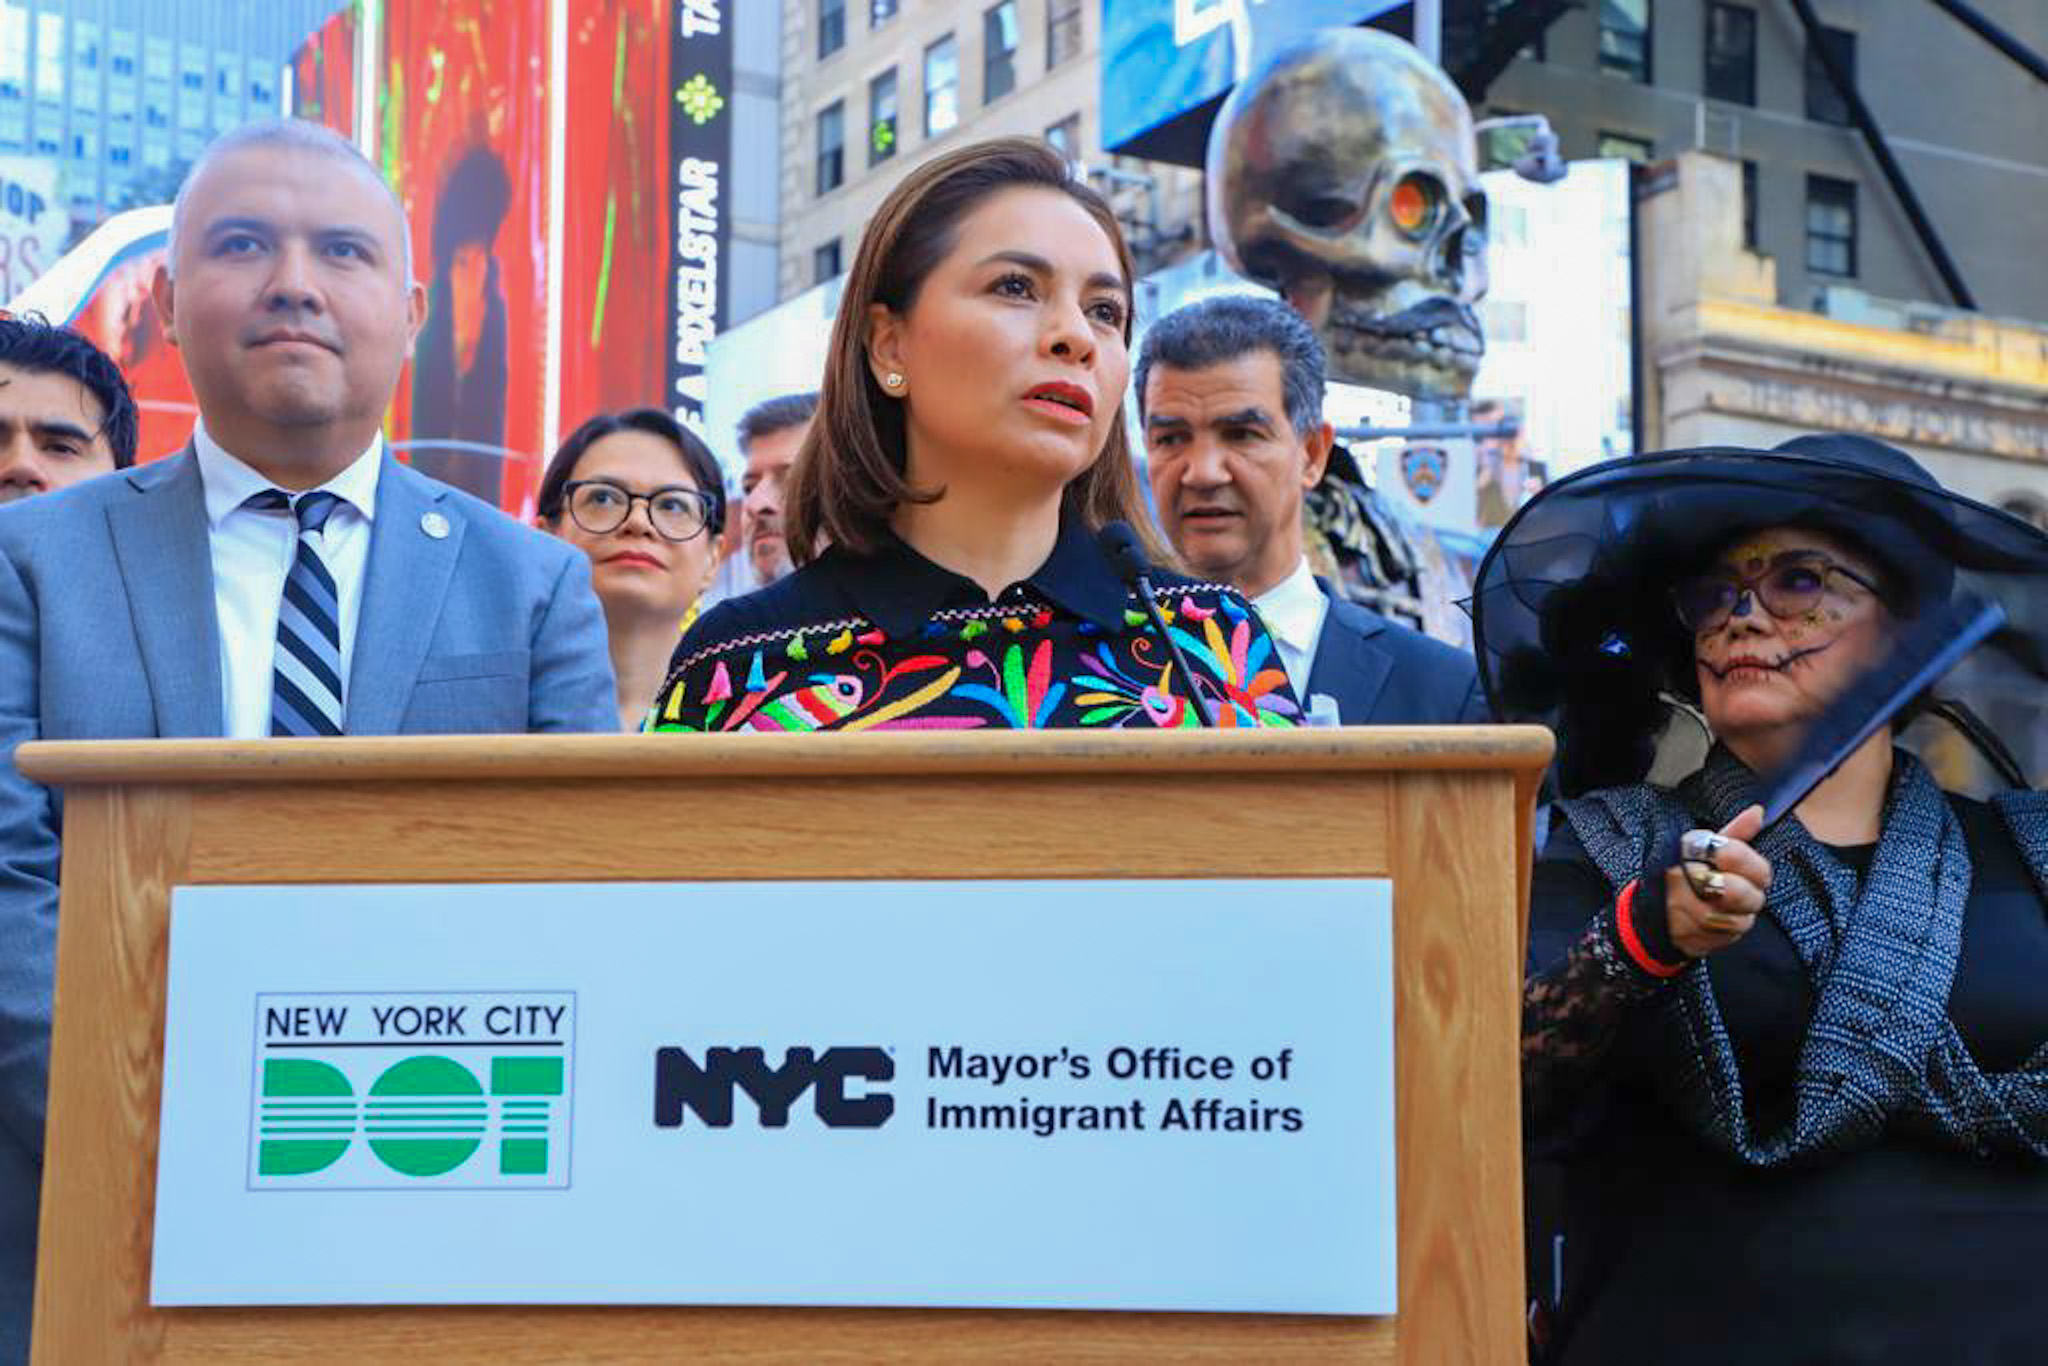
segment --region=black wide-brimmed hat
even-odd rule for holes
[[[1853,435],[1804,436],[1770,451],[1719,447],[1664,452],[1596,464],[1550,484],[1523,506],[1501,531],[1477,571],[1471,605],[1479,675],[1501,719],[1547,723],[1559,733],[1558,783],[1566,794],[1640,780],[1649,768],[1655,738],[1672,714],[1668,699],[1697,696],[1692,635],[1678,621],[1669,590],[1679,577],[1702,569],[1736,537],[1775,525],[1823,530],[1869,557],[1882,571],[1881,595],[1895,614],[1911,617],[1965,592],[2000,604],[2008,624],[1975,654],[1998,657],[1992,691],[2038,701],[2048,685],[2048,535],[2021,519],[1944,489],[1916,460],[1884,443]],[[1993,678],[1973,656],[1980,677]]]

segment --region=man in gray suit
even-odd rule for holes
[[[618,720],[603,623],[582,553],[392,460],[379,429],[424,314],[424,292],[412,279],[403,209],[372,166],[348,142],[306,123],[272,122],[237,130],[214,142],[188,177],[174,211],[170,264],[154,288],[168,336],[179,348],[202,415],[188,450],[177,456],[0,509],[0,1015],[0,1362],[26,1356],[44,1116],[62,801],[15,771],[12,750],[25,739],[615,730]]]

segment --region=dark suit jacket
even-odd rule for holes
[[[1484,723],[1491,719],[1471,655],[1329,593],[1329,607],[1310,673],[1308,692],[1335,698],[1343,725],[1370,725]]]

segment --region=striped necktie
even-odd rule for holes
[[[298,533],[293,562],[286,578],[278,616],[270,732],[274,736],[341,735],[343,704],[338,591],[313,537],[321,537],[328,519],[342,499],[324,490],[293,497],[274,488],[251,497],[247,505],[264,511],[292,511],[297,521]]]

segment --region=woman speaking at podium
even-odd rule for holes
[[[1562,1288],[1545,1361],[1569,1363],[2000,1363],[2048,1360],[2042,1302],[2048,1226],[2048,793],[2005,789],[1983,803],[1944,792],[1927,764],[1895,744],[1887,708],[1915,694],[1985,596],[2005,607],[2011,625],[1968,659],[1973,684],[2040,760],[2048,538],[2015,518],[1947,492],[1905,454],[1858,436],[1803,437],[1774,452],[1706,449],[1611,462],[1557,482],[1518,513],[1483,563],[1474,600],[1483,676],[1503,714],[1552,719],[1560,733],[1560,800],[1534,881],[1523,1051],[1524,1108],[1535,1151],[1562,1161],[1561,1256],[1539,1236],[1541,1299]],[[1715,739],[1703,766],[1672,788],[1643,780],[1672,696],[1697,705]],[[1950,716],[2000,774],[1992,788],[2026,789],[2025,771],[1975,715],[1921,693],[1921,706]],[[1950,769],[1972,756],[1930,717],[1928,755]],[[1763,801],[1793,809],[1761,834]]]
[[[797,572],[762,591],[712,607],[683,637],[647,724],[652,731],[803,731],[829,729],[1199,725],[1242,726],[1298,724],[1300,714],[1272,640],[1235,592],[1149,570],[1143,552],[1160,555],[1139,495],[1121,411],[1129,370],[1133,265],[1111,210],[1048,145],[1019,138],[973,144],[910,170],[871,219],[849,272],[832,334],[817,416],[794,468],[785,517]]]

